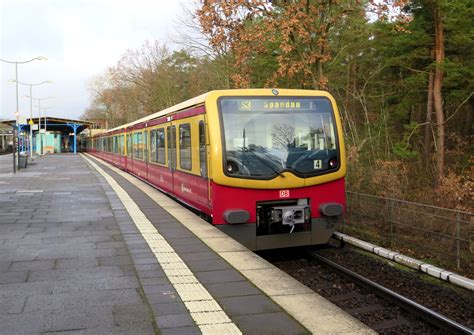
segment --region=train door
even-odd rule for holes
[[[168,159],[168,167],[170,171],[171,177],[171,182],[170,189],[174,191],[174,175],[176,168],[176,159],[177,155],[176,150],[176,126],[171,124],[171,125],[167,127],[167,131]]]
[[[149,143],[148,134],[149,136],[149,132],[146,128],[143,133],[144,139],[144,157],[145,169],[144,173],[145,173],[143,177],[147,179],[148,181],[148,173],[149,155],[149,146],[148,148]]]
[[[199,186],[203,188],[199,192],[206,196],[197,198],[205,205],[210,205],[210,200],[211,198],[209,192],[210,187],[209,184],[210,182],[208,176],[208,148],[209,142],[207,134],[207,128],[205,125],[205,119],[204,114],[198,118],[198,138],[199,160],[199,165],[200,175],[205,181]]]
[[[129,140],[127,144],[128,146],[128,167],[127,165],[128,171],[134,172],[133,171],[133,164],[134,146],[134,142],[133,144],[134,138],[133,140],[134,134],[132,130],[128,135],[129,136]]]

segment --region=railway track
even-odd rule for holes
[[[451,307],[446,315],[457,314],[455,321],[417,303],[406,297],[396,293],[340,265],[339,258],[335,257],[336,262],[323,257],[321,253],[334,259],[333,255],[340,255],[342,250],[326,249],[317,251],[300,249],[287,249],[283,254],[280,249],[277,253],[271,251],[260,253],[263,257],[307,286],[376,331],[381,334],[473,334],[473,330],[461,324],[462,323],[471,326],[472,322],[470,309],[463,300],[459,302],[459,306],[465,306],[461,311],[466,316],[459,318],[459,313],[452,313],[453,309],[458,309],[463,307]],[[360,260],[361,256],[355,253],[351,253],[346,250],[346,267],[348,259],[352,269],[367,275],[367,271],[378,271],[384,277],[381,266],[377,267],[369,266]],[[441,304],[449,303],[446,298],[434,292],[428,294],[424,290],[420,290],[420,294],[427,294],[425,297]],[[414,286],[413,282],[407,281],[401,274],[396,280],[400,286]],[[379,283],[379,276],[368,276],[374,278]]]
[[[326,267],[338,272],[351,281],[373,293],[384,300],[391,302],[406,312],[414,314],[429,324],[439,329],[441,333],[458,334],[473,334],[473,330],[454,321],[397,293],[346,268],[326,258],[311,250],[305,250],[308,254]],[[385,332],[393,328],[410,326],[410,320],[401,315],[397,316],[399,317],[377,324],[379,329],[374,329],[380,331]],[[351,314],[355,314],[366,311],[375,311],[387,308],[382,305],[368,305],[370,306],[359,308],[356,310],[350,310]]]

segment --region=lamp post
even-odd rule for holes
[[[31,124],[33,117],[32,89],[33,86],[37,86],[48,83],[52,83],[52,81],[48,80],[47,81],[43,81],[38,83],[24,83],[18,80],[18,84],[29,86],[30,90],[30,128],[29,126],[30,130],[29,140],[30,144],[29,147],[30,157],[33,157],[33,153],[32,148],[33,139],[32,124]]]
[[[16,139],[16,131],[18,130],[19,116],[19,112],[18,89],[18,64],[23,64],[31,62],[35,60],[47,60],[47,58],[42,56],[39,56],[26,61],[11,61],[3,59],[0,59],[1,62],[3,62],[11,64],[15,64],[15,71],[16,93],[16,106],[15,117],[16,117],[14,130],[13,133],[13,173],[16,173],[16,159],[15,157],[17,149],[19,152],[19,142],[18,145],[18,149],[15,143]],[[20,169],[20,157],[18,154],[18,169]]]
[[[41,155],[43,155],[43,135],[41,135],[41,101],[43,100],[55,98],[50,96],[43,98],[35,98],[30,95],[29,96],[25,96],[33,100],[33,99],[38,101],[38,112],[39,126],[38,131],[41,136],[40,135],[41,141]],[[45,117],[45,131],[46,129],[46,115]]]

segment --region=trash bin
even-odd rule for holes
[[[19,164],[20,168],[27,168],[28,156],[27,154],[21,154],[20,152],[19,157]]]

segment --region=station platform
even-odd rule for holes
[[[165,195],[140,180],[88,155],[65,154],[40,157],[34,163],[15,175],[5,169],[0,170],[0,334],[62,333],[67,334],[344,334],[370,334],[374,332],[315,293],[238,243]],[[11,155],[0,156],[0,167],[3,160],[11,161]]]

